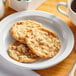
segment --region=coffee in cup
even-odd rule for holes
[[[71,8],[76,14],[76,0],[73,0],[71,4]]]

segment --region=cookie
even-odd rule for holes
[[[43,26],[39,23],[35,21],[31,20],[24,20],[26,21],[21,21],[14,24],[13,25],[11,29],[11,33],[13,37],[14,38],[18,41],[22,43],[25,43],[26,42],[25,37],[28,31],[29,33],[32,28],[38,28]]]
[[[58,52],[60,50],[61,44],[60,40],[57,35],[53,32],[43,27],[39,28],[35,28],[31,29],[31,32],[28,32],[26,37],[25,40],[26,38],[26,43],[33,53],[34,53],[38,56],[44,58],[49,58],[55,56]]]
[[[8,48],[8,53],[11,58],[19,62],[25,63],[26,62],[34,62],[38,60],[39,58],[37,55],[33,54],[31,50],[27,47],[28,46],[17,41],[13,41],[15,42],[12,42]]]

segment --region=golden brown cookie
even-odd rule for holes
[[[43,26],[39,23],[35,21],[31,20],[24,20],[26,21],[21,21],[16,23],[15,25],[14,23],[11,29],[11,33],[13,37],[14,38],[18,41],[22,43],[25,43],[26,42],[25,37],[28,31],[29,32],[30,32],[32,28],[38,28]]]
[[[28,46],[17,41],[15,41],[11,43],[8,49],[8,53],[11,58],[19,62],[24,62],[22,63],[27,62],[34,62],[38,60],[39,58],[37,55],[33,54],[31,50],[27,47]]]
[[[61,44],[60,40],[57,35],[53,32],[45,28],[41,27],[42,28],[35,28],[31,29],[31,32],[28,32],[26,37],[25,40],[26,38],[26,43],[33,53],[34,53],[38,56],[42,57],[43,58],[49,58],[55,56],[58,52],[60,50]]]

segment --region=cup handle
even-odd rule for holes
[[[67,3],[63,2],[59,2],[57,5],[57,10],[62,14],[68,17],[68,13],[63,11],[64,10],[60,9],[60,6],[65,6],[67,9]]]

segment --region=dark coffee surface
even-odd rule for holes
[[[76,0],[73,0],[71,5],[71,9],[76,13]]]

